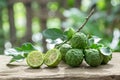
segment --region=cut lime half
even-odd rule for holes
[[[33,51],[29,53],[26,59],[28,65],[33,68],[39,68],[42,64],[44,60],[42,53],[39,51]]]
[[[61,60],[62,56],[59,50],[57,49],[52,49],[48,51],[47,52],[44,58],[44,64],[45,64],[49,67],[56,67],[59,63]]]

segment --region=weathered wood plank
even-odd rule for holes
[[[48,68],[47,66],[43,65],[42,66],[40,69],[32,69],[27,66],[25,62],[17,63],[13,63],[10,65],[5,65],[9,62],[10,58],[11,57],[5,56],[0,56],[0,80],[120,80],[120,57],[119,59],[120,53],[114,53],[113,55],[113,59],[109,62],[110,63],[106,65],[102,65],[98,67],[94,68],[90,67],[85,63],[83,62],[81,66],[77,68],[72,68],[65,64],[61,62],[57,68]]]

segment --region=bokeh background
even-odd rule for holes
[[[93,8],[95,9],[95,13],[94,14],[90,19],[82,31],[83,31],[88,34],[95,35],[103,39],[101,41],[104,45],[109,46],[111,47],[113,51],[120,51],[120,0],[0,0],[0,54],[4,54],[4,50],[8,49],[12,47],[19,46],[23,43],[28,42],[30,42],[37,46],[40,50],[45,52],[47,49],[51,48],[52,44],[51,42],[50,44],[50,40],[45,40],[43,36],[42,35],[42,31],[48,28],[58,28],[63,30],[67,28],[72,27],[76,29],[84,22],[85,18]]]

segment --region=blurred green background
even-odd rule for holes
[[[69,27],[74,27],[72,28],[77,29],[82,24],[86,17],[93,8],[95,9],[95,13],[94,14],[90,19],[82,31],[88,34],[95,35],[103,39],[102,40],[101,42],[107,46],[110,46],[113,50],[114,51],[119,52],[120,50],[120,0],[20,0],[22,1],[14,0],[0,0],[0,54],[3,54],[5,50],[15,46],[19,46],[23,43],[28,42],[30,42],[37,46],[41,51],[45,51],[53,45],[49,43],[51,41],[49,40],[45,40],[42,35],[41,32],[47,28],[54,28],[65,29]]]

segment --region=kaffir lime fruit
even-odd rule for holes
[[[103,55],[103,60],[101,64],[107,64],[112,58],[112,54],[107,56],[108,55],[104,56],[106,55]]]
[[[44,60],[44,64],[45,64],[49,67],[55,67],[60,63],[62,56],[59,50],[57,49],[51,49],[50,51],[49,49],[45,55]]]
[[[112,50],[108,47],[101,47],[99,50],[103,57],[103,60],[101,64],[107,64],[112,58]]]
[[[72,48],[71,45],[67,44],[63,44],[60,48],[61,49],[59,49],[62,55],[62,60],[65,61],[65,56],[68,50],[70,50]]]
[[[87,41],[88,43],[86,35],[83,33],[75,33],[72,37],[70,41],[71,46],[74,48],[83,49],[87,47]]]
[[[85,51],[85,60],[87,64],[93,67],[96,67],[100,65],[102,60],[103,59],[101,55],[97,49],[88,49],[86,50]]]
[[[82,50],[80,49],[70,49],[66,54],[65,56],[66,64],[70,65],[72,67],[77,67],[81,65],[79,64],[81,64],[83,60],[83,55],[84,57]]]
[[[26,59],[28,65],[33,68],[39,68],[43,63],[44,59],[42,53],[39,51],[33,51],[29,53]]]

